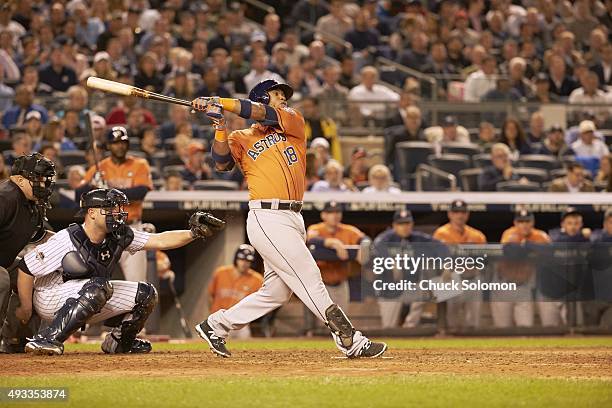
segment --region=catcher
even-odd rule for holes
[[[150,342],[136,338],[155,306],[157,298],[156,290],[150,283],[115,280],[110,280],[110,276],[124,251],[132,253],[142,250],[170,249],[183,246],[199,238],[207,238],[224,227],[225,222],[203,212],[197,212],[190,217],[190,230],[177,230],[154,234],[132,229],[126,224],[127,214],[124,207],[130,204],[125,194],[115,189],[96,189],[81,195],[81,213],[85,218],[83,225],[72,224],[26,255],[18,266],[18,289],[21,305],[16,312],[18,318],[25,322],[29,321],[34,307],[41,318],[50,321],[48,327],[40,331],[25,347],[27,353],[47,355],[62,355],[64,350],[63,343],[69,336],[87,323],[103,322],[112,329],[102,343],[102,350],[106,353],[149,353],[152,348]]]

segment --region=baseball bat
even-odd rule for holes
[[[87,87],[124,96],[132,96],[141,98],[154,100],[191,107],[191,102],[186,100],[176,98],[148,91],[134,86],[92,76],[87,79]]]
[[[87,134],[90,139],[92,148],[94,153],[94,160],[96,172],[99,173],[99,168],[98,159],[96,151],[96,142],[95,137],[93,133],[92,126],[92,119],[91,112],[88,111],[85,115],[86,123],[86,130]]]
[[[181,326],[186,338],[192,338],[192,334],[190,329],[187,323],[183,309],[175,288],[174,282],[173,278],[168,280],[168,285],[174,301],[175,303],[175,307],[179,315],[179,319]]]

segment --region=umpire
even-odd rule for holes
[[[44,225],[46,210],[50,208],[49,199],[53,190],[56,173],[54,163],[37,153],[18,157],[12,167],[12,177],[0,183],[0,239],[0,306],[0,326],[5,321],[12,287],[16,286],[9,272],[18,255],[28,243],[41,243],[48,235]],[[0,352],[6,353],[23,351],[18,342],[3,338],[0,347]]]

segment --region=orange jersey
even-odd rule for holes
[[[115,164],[110,157],[102,160],[99,164],[99,168],[103,178],[111,188],[116,188],[120,190],[140,186],[146,186],[153,190],[153,185],[149,165],[146,159],[128,156],[123,164]],[[132,201],[126,208],[128,215],[128,222],[141,220],[142,216],[142,201]],[[84,183],[90,183],[96,171],[95,166],[91,166],[84,177]]]
[[[270,199],[293,200],[301,201],[306,187],[306,142],[304,130],[304,119],[300,113],[290,108],[275,108],[278,119],[278,127],[265,126],[259,123],[253,125],[247,129],[234,131],[229,136],[228,140],[234,161],[240,165],[248,185],[250,200]]]
[[[501,243],[520,243],[524,241],[532,242],[537,243],[550,243],[551,240],[547,233],[541,230],[533,228],[531,232],[528,237],[523,241],[518,233],[517,228],[513,226],[504,231],[501,239]]]
[[[484,244],[487,242],[486,237],[482,232],[470,226],[466,225],[462,234],[458,232],[448,223],[436,229],[432,237],[439,240],[442,242],[450,244]]]
[[[208,292],[212,299],[211,309],[209,313],[213,313],[218,310],[223,309],[228,309],[250,294],[256,292],[261,286],[264,278],[258,273],[250,268],[245,275],[240,274],[233,265],[226,265],[216,269],[208,286]]]
[[[336,238],[346,245],[357,245],[365,235],[360,230],[353,226],[345,224],[339,224],[338,228],[333,233],[326,227],[324,223],[319,223],[310,226],[307,231],[308,239],[317,238]],[[316,261],[321,273],[322,278],[324,283],[333,285],[343,282],[349,277],[350,269],[350,262],[342,261]]]

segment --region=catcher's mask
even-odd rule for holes
[[[122,226],[126,224],[128,216],[128,212],[124,210],[124,206],[128,205],[129,201],[124,193],[116,189],[95,189],[81,195],[80,205],[81,209],[79,215],[84,216],[89,208],[101,208],[101,215],[105,215],[105,220],[107,232],[111,233],[115,232]]]
[[[55,183],[56,171],[53,162],[38,153],[21,156],[16,159],[12,167],[12,175],[18,175],[23,177],[29,181],[31,186],[33,195],[38,205],[44,206],[50,208],[49,198],[53,192]]]

